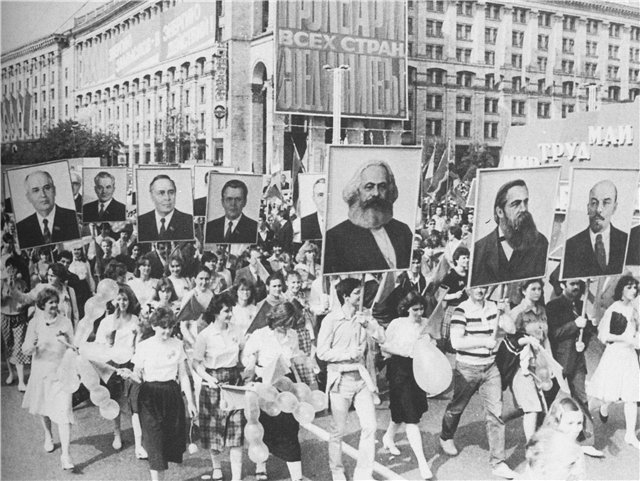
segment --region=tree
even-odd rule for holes
[[[489,168],[497,166],[497,161],[487,149],[487,144],[473,143],[468,146],[467,150],[456,167],[457,173],[464,182],[470,183],[473,178],[475,178],[477,169],[482,168]]]

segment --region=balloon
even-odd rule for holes
[[[540,388],[544,391],[549,391],[553,386],[553,384],[551,380],[545,380],[540,384]]]
[[[194,454],[198,452],[198,448],[196,444],[194,443],[190,443],[188,446],[188,450],[189,454]]]
[[[258,422],[258,420],[260,413],[259,399],[256,393],[251,391],[247,391],[245,395],[245,410],[244,408],[245,417],[249,423]]]
[[[264,429],[262,425],[258,422],[259,423],[249,423],[245,426],[244,431],[244,435],[249,444],[257,443],[262,441],[264,433]]]
[[[308,402],[311,394],[311,390],[307,384],[301,382],[299,383],[295,383],[293,387],[293,392],[300,402]]]
[[[249,447],[248,452],[249,457],[253,462],[257,464],[266,462],[269,456],[269,451],[267,446],[262,442],[253,444]]]
[[[453,375],[451,366],[446,356],[431,343],[428,336],[417,341],[414,347],[413,358],[413,374],[416,381],[420,388],[424,390],[428,395],[434,396],[443,392],[448,389],[451,383]]]
[[[272,386],[262,383],[258,383],[253,387],[255,387],[255,391],[258,395],[262,401],[263,400],[267,402],[274,402],[278,394],[278,392],[276,388]]]
[[[65,375],[61,381],[62,385],[61,387],[63,391],[68,394],[72,394],[77,391],[80,385],[80,379],[76,373],[71,373]]]
[[[310,404],[305,402],[300,402],[296,408],[293,412],[294,418],[302,425],[311,423],[314,419],[315,415],[314,407]]]
[[[297,399],[293,393],[289,392],[282,392],[276,397],[276,402],[279,407],[283,412],[288,413],[292,413],[295,409],[299,403]]]
[[[289,378],[282,376],[274,381],[273,383],[273,387],[274,387],[281,392],[289,392],[293,391],[294,382],[289,379]]]
[[[90,391],[90,398],[93,404],[97,406],[101,406],[110,399],[110,394],[107,388],[101,385],[100,385]]]
[[[115,299],[119,291],[119,287],[116,281],[112,279],[104,279],[99,282],[96,290],[97,294],[102,297],[109,301]]]
[[[89,319],[94,320],[101,316],[105,312],[106,308],[106,303],[101,301],[94,296],[86,301],[84,309],[85,309],[85,318]]]
[[[82,383],[91,391],[99,386],[100,386],[100,379],[98,374],[94,368],[88,360],[80,356],[77,358],[76,365]]]
[[[310,399],[310,404],[312,405],[316,412],[324,410],[327,406],[327,397],[325,393],[319,390],[315,390],[311,392]]]
[[[110,399],[99,406],[99,410],[102,417],[106,419],[111,420],[115,419],[120,413],[120,409],[118,403],[114,400]]]
[[[260,408],[268,415],[274,417],[280,414],[282,411],[279,406],[277,402],[266,402],[264,406]]]

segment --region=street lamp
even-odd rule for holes
[[[333,67],[329,65],[324,65],[322,69],[333,72],[333,131],[332,144],[336,145],[340,145],[341,120],[342,106],[342,98],[343,94],[342,83],[343,75],[344,71],[349,70],[349,66],[344,64],[337,67]]]

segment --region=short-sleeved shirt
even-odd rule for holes
[[[214,324],[211,324],[197,335],[193,353],[193,359],[201,361],[205,368],[211,369],[228,368],[234,367],[238,364],[239,358],[239,339],[237,334],[229,328],[225,329],[220,328]]]
[[[498,310],[496,304],[490,301],[485,300],[483,305],[478,305],[469,299],[457,306],[454,310],[451,321],[451,329],[462,326],[465,330],[465,335],[472,336],[476,339],[490,339],[497,327],[498,319]],[[495,353],[491,350],[485,347],[478,347],[472,349],[458,350],[456,354],[456,360],[463,363],[477,365],[486,365],[495,362]]]
[[[451,269],[448,274],[447,273],[441,283],[449,288],[447,294],[454,294],[462,290],[464,290],[467,284],[468,274],[461,276],[455,269]],[[457,306],[469,298],[466,292],[464,292],[461,298],[455,299],[447,300],[447,307]]]
[[[186,358],[182,342],[175,338],[170,338],[165,341],[160,341],[156,335],[141,342],[137,345],[133,360],[136,369],[142,369],[143,373],[143,380],[147,382],[163,382],[177,379],[179,366]]]
[[[249,337],[242,354],[243,364],[247,366],[250,356],[255,355],[257,359],[256,372],[257,376],[262,376],[264,368],[268,366],[280,357],[286,366],[290,367],[292,358],[300,355],[298,336],[294,330],[288,329],[285,336],[282,336],[275,331],[268,327],[264,327],[253,332]]]
[[[548,326],[546,312],[544,307],[540,305],[529,306],[523,301],[511,310],[511,317],[514,319],[516,331],[535,337],[542,343],[546,342],[548,338]]]

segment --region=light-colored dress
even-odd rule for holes
[[[605,350],[591,379],[587,384],[587,394],[605,402],[640,402],[640,370],[637,351],[630,345],[623,342],[611,342],[606,344]],[[626,322],[624,336],[638,336],[638,312],[632,304],[625,304],[620,301],[616,301],[606,310],[601,321],[598,326],[598,337],[603,343],[610,332],[612,319],[618,324]]]
[[[64,423],[74,423],[74,417],[72,409],[72,394],[64,392],[57,371],[67,347],[57,340],[57,334],[61,331],[67,335],[70,340],[73,336],[73,327],[71,322],[67,317],[59,315],[53,320],[46,318],[43,311],[37,310],[28,327],[23,346],[23,351],[32,355],[31,373],[23,400],[22,407],[28,409],[30,413],[49,417],[53,421],[59,424]],[[37,340],[38,347],[35,346]]]

